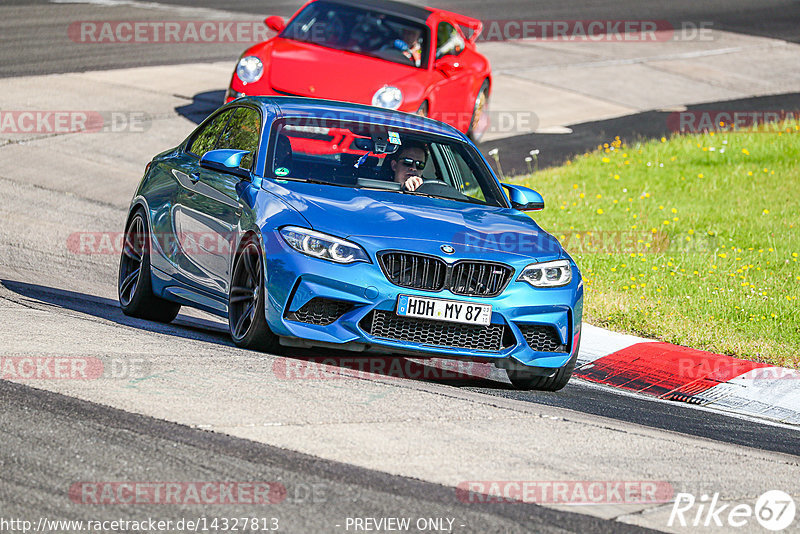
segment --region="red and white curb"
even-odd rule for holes
[[[613,332],[584,323],[579,356],[573,376],[582,379],[661,399],[684,402],[709,408],[757,418],[764,418],[787,424],[800,425],[800,371],[750,361]]]

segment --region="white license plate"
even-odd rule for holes
[[[492,309],[491,305],[460,301],[421,297],[406,295],[399,295],[397,306],[396,315],[470,324],[485,325],[490,324]]]

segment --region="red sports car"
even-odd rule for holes
[[[287,24],[281,17],[271,16],[264,21],[278,35],[247,50],[237,62],[226,97],[226,102],[245,95],[292,95],[354,102],[423,115],[449,123],[478,141],[488,127],[488,100],[491,88],[491,68],[488,60],[476,51],[475,42],[483,27],[479,20],[438,9],[417,6],[389,0],[312,0],[299,10]]]

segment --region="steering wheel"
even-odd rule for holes
[[[442,181],[436,180],[426,180],[414,191],[420,193],[448,198],[459,199],[464,196],[455,188]]]

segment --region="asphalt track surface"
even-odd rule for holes
[[[563,390],[555,394],[515,390],[511,385],[487,379],[433,379],[432,383],[479,392],[485,394],[549,406],[558,407],[672,432],[676,432],[761,450],[779,452],[800,457],[800,441],[797,428],[768,424],[695,408],[677,402],[656,400],[624,393],[573,378]],[[233,345],[223,324],[181,315],[174,324],[166,325],[130,318],[121,313],[116,301],[55,288],[9,280],[0,280],[0,286],[22,297],[58,309],[90,315],[120,324],[186,338],[199,339],[224,346]],[[318,356],[315,351],[285,349],[286,356],[301,359]],[[341,358],[345,365],[357,370],[357,364],[352,364],[353,354],[342,350],[338,353],[330,353],[331,358]]]
[[[3,516],[46,516],[62,519],[85,517],[87,511],[64,496],[75,480],[280,480],[289,491],[286,501],[270,511],[291,532],[322,532],[349,516],[457,516],[470,532],[641,532],[639,527],[531,505],[495,504],[477,510],[458,501],[452,488],[360,468],[217,433],[211,433],[0,380],[0,480],[0,502]],[[673,432],[749,448],[800,456],[798,430],[712,413],[675,403],[647,400],[574,380],[559,394],[520,393],[501,383],[444,383],[436,385],[574,411],[665,431],[665,440]],[[542,2],[430,2],[484,18],[535,18],[539,19],[640,18],[680,21],[713,21],[723,29],[798,41],[800,3],[788,1],[749,2],[732,0],[716,2],[559,2],[556,7]],[[0,75],[10,76],[235,58],[242,49],[238,44],[221,51],[205,47],[186,48],[175,57],[155,48],[133,50],[112,46],[90,54],[77,46],[62,46],[64,24],[70,22],[54,3],[5,1],[0,9],[35,14],[28,26],[3,27],[0,21],[5,43],[0,46]],[[94,317],[150,332],[230,347],[230,339],[219,325],[182,315],[176,324],[164,326],[124,317],[115,301],[73,291],[18,281],[6,269],[2,287],[27,302],[68,313]],[[596,145],[597,132],[630,130],[631,135],[657,136],[661,131],[648,131],[648,113],[574,128],[580,140],[560,153],[563,158]],[[92,509],[93,519],[133,518],[148,515],[166,519],[212,514],[187,506],[157,510],[129,507]],[[224,8],[244,13],[291,14],[299,3],[229,2]],[[140,9],[124,3],[116,7],[94,7],[85,10],[86,19],[100,19],[114,9],[112,20],[142,16]],[[227,506],[213,512],[217,516],[253,515],[251,510]],[[742,102],[743,109],[774,109],[776,100]],[[167,4],[217,8],[210,2],[193,2],[163,1]],[[308,489],[324,488],[325,497],[311,503]],[[200,107],[184,110],[185,116],[200,117],[205,111]],[[796,94],[776,97],[781,102],[800,102]],[[545,146],[546,137],[538,137],[537,146]],[[527,147],[528,139],[518,139],[518,145]]]
[[[3,485],[0,494],[3,518],[16,517],[38,522],[38,517],[62,520],[86,518],[89,507],[92,521],[157,519],[177,521],[183,518],[246,517],[277,518],[281,532],[342,532],[347,517],[457,517],[456,531],[495,533],[525,533],[595,532],[606,533],[654,532],[629,525],[523,503],[489,503],[479,506],[459,501],[454,489],[319,459],[307,455],[161,421],[0,380],[0,432],[4,444],[0,452]],[[107,480],[110,472],[120,480],[231,480],[280,483],[285,489],[285,498],[256,512],[250,504],[206,506],[196,505],[168,505],[154,511],[152,506],[88,506],[66,498],[67,490],[78,480],[85,482]]]
[[[221,60],[235,60],[245,47],[240,44],[167,46],[150,45],[145,47],[120,44],[101,46],[87,46],[72,42],[67,37],[66,28],[73,22],[84,20],[164,20],[164,10],[138,8],[135,1],[116,0],[88,5],[79,2],[57,3],[40,0],[5,0],[0,7],[0,28],[4,43],[0,50],[0,76],[26,75],[202,61]],[[665,2],[661,0],[630,0],[618,2],[611,1],[571,0],[555,2],[538,0],[460,1],[432,1],[428,2],[413,2],[457,11],[485,20],[666,20],[676,28],[685,22],[694,24],[709,23],[715,29],[800,42],[800,4],[795,0],[680,0]],[[202,9],[219,10],[243,14],[243,20],[275,14],[287,17],[294,13],[304,2],[240,1],[215,2],[207,0],[166,0],[156,4],[188,8],[180,15],[187,20],[197,20],[199,16],[214,16]]]
[[[67,35],[69,25],[81,21],[114,20],[257,20],[266,15],[291,16],[303,2],[237,1],[221,3],[204,0],[166,0],[162,2],[145,2],[143,8],[134,0],[106,0],[83,3],[79,0],[6,0],[0,7],[0,35],[4,36],[0,50],[0,77],[210,61],[235,61],[246,46],[239,43],[134,45],[121,43],[97,45],[73,42]],[[462,1],[416,2],[461,12],[485,20],[665,20],[678,29],[683,24],[704,24],[713,29],[800,42],[800,2],[793,0],[732,0],[663,2],[655,0],[615,2],[502,0],[498,2]],[[627,142],[670,135],[665,119],[667,112],[652,111],[608,120],[568,125],[573,132],[568,135],[539,133],[519,135],[481,145],[483,153],[499,146],[504,170],[510,174],[527,171],[525,159],[532,147],[540,149],[539,167],[557,165],[616,136]],[[791,93],[767,97],[698,104],[688,109],[758,110],[763,109],[800,110],[800,93]],[[213,97],[193,119],[199,122],[222,100],[220,92]]]

